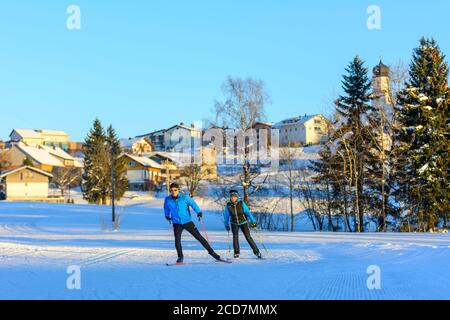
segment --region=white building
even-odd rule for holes
[[[198,139],[198,143],[201,143],[202,134],[202,130],[198,129],[193,125],[187,126],[181,123],[171,127],[167,129],[160,130],[147,134],[136,137],[139,138],[145,137],[149,139],[153,145],[156,151],[172,151],[175,149],[179,150],[185,148],[190,148],[193,144],[195,139]]]
[[[316,144],[324,142],[327,140],[329,126],[329,122],[322,114],[317,114],[315,115],[309,115],[301,116],[284,120],[275,124],[273,128],[280,130],[279,134],[280,142],[280,146],[288,146],[295,147],[310,144]]]

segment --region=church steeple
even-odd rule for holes
[[[391,104],[390,85],[390,68],[382,62],[382,58],[380,56],[380,63],[373,68],[373,76],[372,80],[373,94],[375,98],[373,101],[374,105],[379,104]]]
[[[376,77],[390,77],[390,68],[384,64],[380,57],[380,61],[378,65],[374,67],[373,71],[373,75]]]

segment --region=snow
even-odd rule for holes
[[[361,234],[298,232],[294,233],[262,232],[254,235],[257,245],[262,238],[269,251],[266,260],[260,261],[254,258],[247,244],[242,240],[242,258],[229,265],[215,263],[190,235],[182,234],[187,267],[165,267],[165,263],[175,259],[172,231],[164,219],[161,208],[163,199],[144,197],[130,196],[116,210],[123,216],[120,231],[108,231],[110,212],[109,207],[80,204],[73,205],[61,204],[0,202],[0,299],[239,299],[450,299],[450,278],[447,273],[450,262],[450,237],[446,234]],[[206,202],[202,202],[205,225],[214,248],[224,257],[228,256],[227,234],[223,229],[221,218]],[[66,289],[67,267],[74,265],[81,267],[81,290]],[[366,283],[369,275],[365,272],[371,264],[381,268],[381,290],[368,290]]]
[[[156,168],[162,169],[164,167],[155,161],[147,157],[143,156],[138,156],[130,154],[126,154],[127,156],[145,167]]]
[[[13,129],[13,133],[14,131],[23,138],[35,138],[39,139],[42,138],[42,135],[38,132],[32,129],[24,129],[16,128],[18,129]]]
[[[36,147],[28,146],[20,142],[17,146],[18,149],[22,151],[22,152],[41,164],[49,165],[57,167],[64,167],[63,163],[56,158],[51,155],[50,153],[43,149]]]
[[[63,159],[66,160],[75,160],[74,158],[62,149],[58,147],[40,146],[39,147],[39,148],[44,150],[50,154]]]

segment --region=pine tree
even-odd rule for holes
[[[336,109],[342,119],[332,140],[337,141],[337,152],[342,154],[344,161],[348,162],[350,178],[352,182],[354,193],[355,227],[356,231],[360,232],[364,232],[364,219],[365,211],[364,190],[367,158],[367,154],[371,144],[372,138],[370,134],[369,115],[374,109],[371,104],[371,84],[368,77],[368,71],[361,59],[357,55],[346,69],[347,75],[344,75],[342,85],[345,95],[339,97],[336,103]]]
[[[82,185],[84,198],[90,203],[101,204],[106,204],[106,200],[108,195],[108,190],[110,175],[108,174],[109,162],[108,150],[107,150],[105,133],[101,123],[98,119],[95,119],[94,123],[87,136],[83,148],[85,157],[83,179]]]
[[[119,201],[126,191],[128,183],[126,176],[126,165],[125,158],[120,158],[121,152],[120,143],[115,131],[111,125],[107,128],[107,134],[106,141],[108,152],[109,157],[108,166],[108,172],[112,172],[112,165],[114,168],[114,191],[115,199]],[[108,196],[111,200],[111,189],[111,179],[109,180],[108,189],[109,191]]]
[[[444,56],[434,39],[421,38],[419,47],[415,49],[409,71],[410,79],[406,84],[406,88],[399,94],[399,106],[398,110],[401,127],[396,133],[399,143],[398,152],[406,155],[407,162],[405,166],[398,194],[405,196],[409,207],[409,215],[416,217],[419,230],[427,231],[437,226],[441,217],[447,223],[448,218],[450,190],[449,169],[449,124],[450,91],[448,83],[449,70]]]
[[[23,161],[22,165],[25,166],[33,167],[34,166],[33,161],[28,155]]]

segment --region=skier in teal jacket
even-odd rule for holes
[[[245,202],[239,198],[239,194],[237,190],[230,190],[230,201],[226,205],[224,209],[224,221],[226,230],[229,232],[231,228],[233,234],[233,238],[234,258],[239,258],[240,253],[239,238],[239,229],[242,231],[253,252],[258,258],[262,258],[261,253],[254,241],[250,233],[249,222],[252,228],[256,228],[257,224],[255,219]]]

